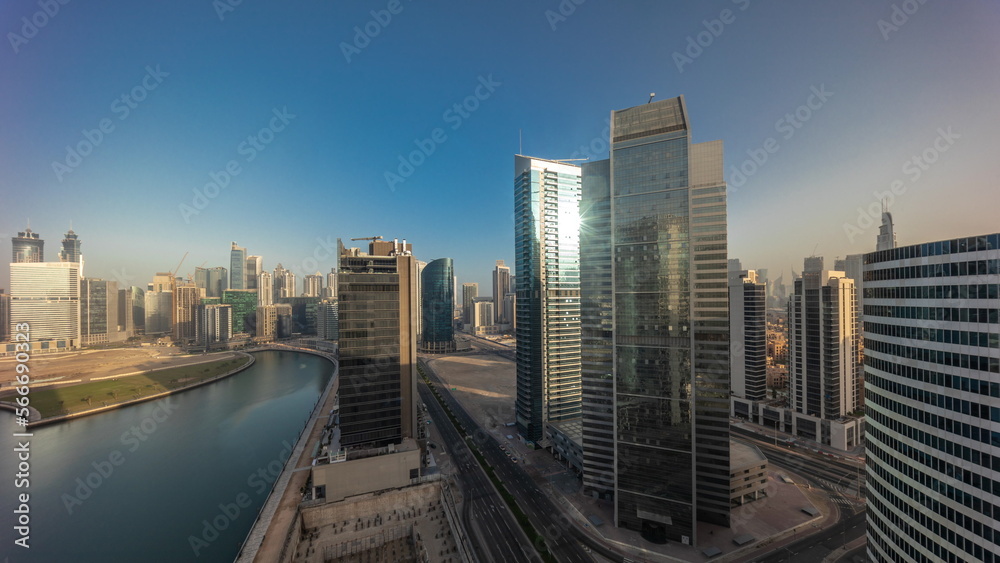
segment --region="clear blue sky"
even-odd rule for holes
[[[587,0],[562,17],[558,0],[490,2],[270,2],[247,0],[219,16],[220,0],[70,2],[48,17],[36,0],[8,0],[0,6],[0,171],[0,233],[7,241],[30,220],[53,260],[70,221],[83,242],[87,274],[144,285],[156,271],[171,270],[188,250],[182,274],[201,266],[228,265],[230,240],[264,257],[264,266],[300,267],[314,252],[327,253],[317,240],[381,235],[408,239],[420,259],[454,258],[459,281],[488,285],[494,260],[513,262],[512,163],[522,129],[524,154],[566,159],[594,140],[595,159],[607,156],[601,136],[610,110],[684,94],[696,142],[722,139],[732,191],[729,202],[730,255],[750,266],[786,272],[814,252],[829,258],[872,249],[877,229],[858,216],[898,179],[893,211],[901,244],[998,231],[996,175],[1000,81],[1000,4],[985,1],[867,2],[766,2],[754,0],[691,2]],[[426,138],[434,152],[391,190],[385,176]],[[199,203],[194,195],[233,160],[238,171],[215,197]],[[772,154],[743,182],[732,172],[771,138]],[[790,130],[780,119],[812,101],[807,120]],[[0,244],[0,287],[7,286],[10,243]],[[926,151],[936,160],[923,171],[907,160]],[[384,25],[369,13],[390,7],[398,12]],[[472,112],[456,113],[452,107],[479,93]],[[77,162],[66,149],[96,145]],[[270,126],[257,147],[243,142]],[[317,264],[324,273],[335,263],[332,255]],[[813,87],[833,94],[810,99]],[[375,36],[356,39],[356,27]]]

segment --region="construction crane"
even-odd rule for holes
[[[176,273],[180,268],[189,253],[187,250],[178,265],[170,272],[171,280],[171,284],[173,285],[176,278]]]
[[[364,240],[374,241],[377,240],[383,240],[383,238],[380,234],[372,237],[362,237],[349,239],[353,241]]]

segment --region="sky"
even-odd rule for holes
[[[406,238],[420,260],[452,257],[459,280],[488,288],[495,259],[513,265],[513,157],[517,152],[544,158],[606,158],[609,111],[683,94],[687,104],[693,142],[723,140],[729,189],[729,253],[749,268],[768,268],[771,279],[800,269],[805,255],[839,256],[874,250],[881,198],[888,196],[900,245],[999,231],[997,161],[1000,118],[1000,4],[983,0],[792,2],[721,0],[707,2],[570,0],[322,2],[243,0],[180,0],[169,2],[6,0],[0,11],[0,237],[7,240],[29,224],[46,242],[46,259],[56,260],[62,236],[71,226],[81,239],[86,274],[144,287],[156,271],[172,271],[186,254],[179,276],[200,267],[228,266],[231,240],[264,258],[265,270],[280,264],[301,274],[331,270],[337,237]],[[10,243],[0,244],[0,288],[9,282]]]

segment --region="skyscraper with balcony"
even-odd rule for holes
[[[40,239],[39,234],[34,232],[28,226],[24,231],[18,232],[17,236],[12,238],[12,263],[35,263],[44,262],[44,240]]]
[[[427,264],[422,273],[421,294],[422,305],[421,310],[422,334],[421,349],[430,352],[453,352],[457,348],[454,337],[453,304],[454,300],[453,291],[454,266],[451,258],[440,258]]]
[[[338,239],[339,254],[338,277],[339,292],[340,364],[340,420],[341,444],[346,447],[366,445],[376,447],[402,443],[403,438],[416,438],[416,383],[417,321],[416,261],[406,244],[372,241],[366,254],[355,248],[346,249]]]
[[[1000,561],[1000,233],[881,249],[864,255],[865,433],[867,472],[867,546],[869,560],[877,562]]]
[[[766,399],[766,387],[767,379],[766,364],[767,352],[766,348],[767,338],[766,307],[766,285],[759,281],[756,270],[742,270],[738,272],[730,272],[729,285],[730,313],[730,329],[732,344],[732,357],[731,386],[734,399],[741,398],[750,401],[762,401]],[[749,410],[745,413],[736,413],[746,418],[750,414]]]
[[[504,265],[504,260],[497,260],[492,276],[493,286],[493,302],[495,306],[495,324],[508,324],[512,322],[511,320],[506,318],[504,310],[502,306],[505,295],[511,291],[510,268]]]
[[[581,410],[580,363],[580,220],[581,174],[579,166],[551,160],[516,155],[514,161],[514,192],[517,328],[515,421],[519,433],[527,440],[540,441],[545,438],[545,424],[579,417]]]
[[[729,336],[727,266],[726,192],[721,142],[692,143],[683,96],[612,112],[611,160],[585,164],[581,208],[581,267],[583,335],[586,345],[583,360],[583,402],[584,488],[591,494],[615,498],[615,524],[641,532],[650,541],[694,542],[697,521],[729,525]],[[522,271],[517,272],[520,299]],[[519,332],[522,317],[518,300]]]
[[[322,297],[323,285],[323,277],[318,271],[314,274],[305,276],[303,280],[303,292],[302,296],[307,297]]]
[[[263,272],[258,276],[257,287],[257,297],[259,306],[265,306],[273,304],[274,300],[274,293],[272,275],[268,272]]]
[[[798,436],[844,450],[851,450],[860,443],[862,427],[859,417],[851,416],[862,408],[858,322],[854,282],[843,271],[825,270],[823,257],[808,257],[805,262],[801,277],[795,279],[793,292],[788,303],[788,344],[789,394],[792,423],[791,432]]]
[[[246,284],[246,264],[247,258],[246,249],[237,245],[236,242],[231,242],[231,256],[230,279],[229,288],[238,290],[247,289]]]

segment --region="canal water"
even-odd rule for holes
[[[232,562],[314,406],[333,374],[333,365],[322,357],[292,352],[258,352],[253,366],[231,377],[166,398],[36,429],[30,439],[28,488],[17,488],[18,440],[12,412],[0,412],[0,562],[172,562],[179,561]],[[28,493],[29,549],[15,545],[20,493]]]

